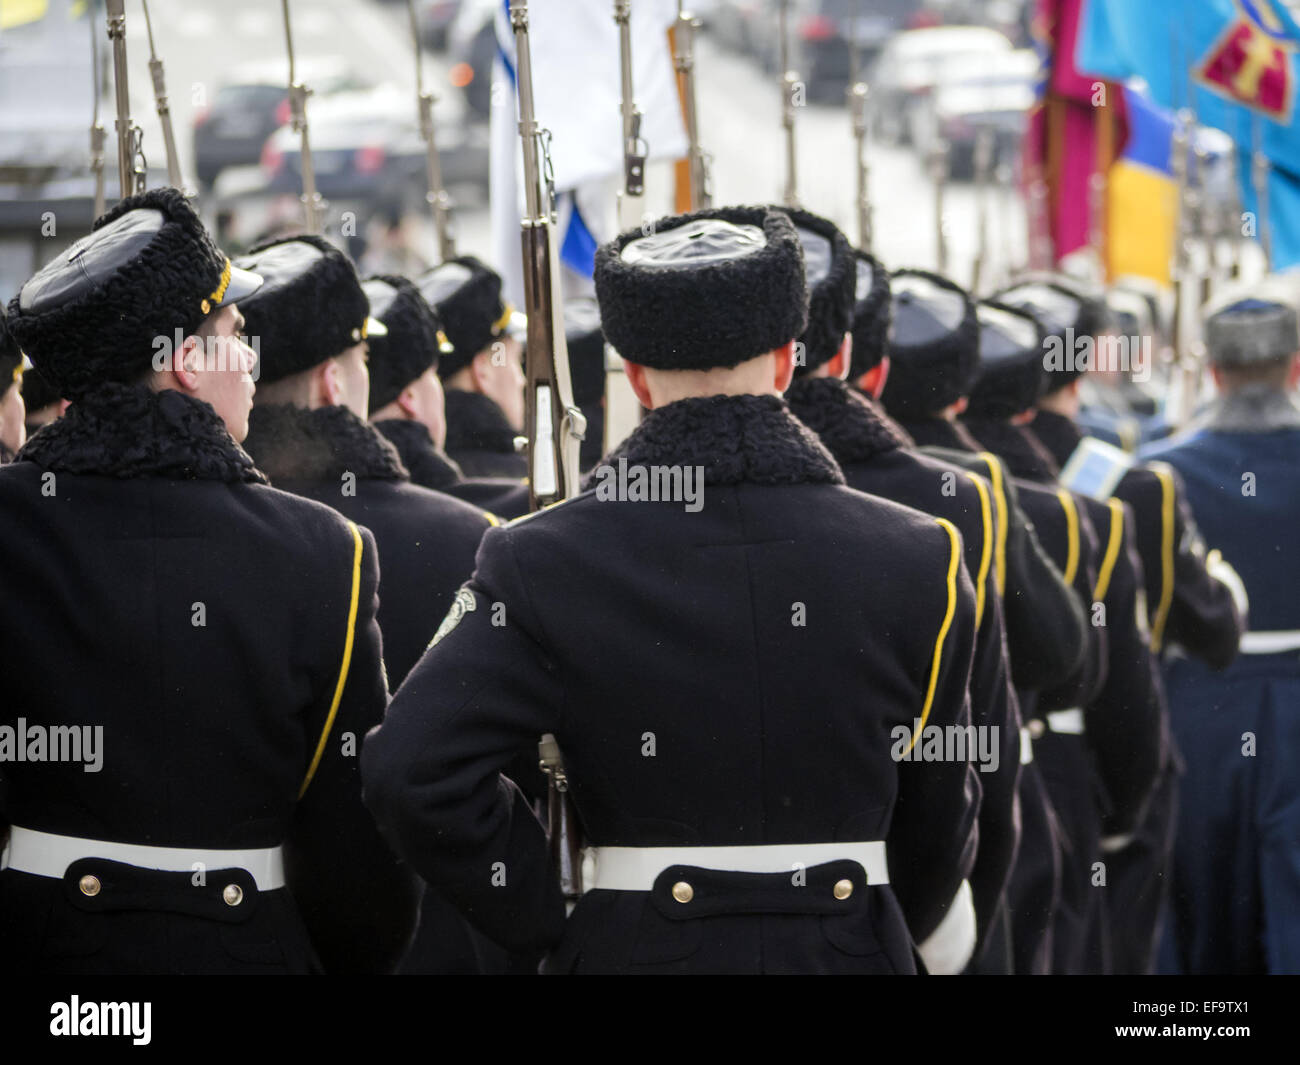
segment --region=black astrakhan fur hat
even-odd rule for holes
[[[136,383],[153,368],[155,354],[167,350],[159,341],[174,345],[176,332],[190,336],[215,309],[249,297],[261,280],[236,268],[214,243],[185,197],[177,189],[161,188],[125,198],[94,222],[93,230],[29,279],[9,305],[9,327],[15,340],[58,395],[72,400],[106,382]]]
[[[574,399],[581,406],[597,403],[605,393],[605,351],[598,304],[593,298],[574,298],[564,304],[566,338]]]
[[[836,355],[846,334],[851,331],[856,287],[856,262],[853,249],[847,237],[829,220],[799,208],[782,208],[794,223],[804,252],[806,284],[809,292],[808,326],[800,341],[803,345],[803,361],[795,367],[795,377],[804,376],[828,362]]]
[[[620,355],[641,365],[668,370],[730,368],[803,336],[809,322],[803,251],[793,223],[782,210],[762,206],[708,209],[658,220],[649,236],[642,228],[628,231],[596,250],[595,284],[605,336]]]
[[[906,421],[932,416],[968,394],[979,360],[979,330],[973,301],[964,289],[944,277],[921,270],[898,270],[890,279],[893,330],[889,346],[891,368],[881,399],[891,416]]]
[[[971,389],[967,417],[981,419],[1006,420],[1031,408],[1042,395],[1047,381],[1044,359],[1044,332],[1041,322],[1033,315],[1016,307],[993,300],[980,301],[977,310],[980,333],[980,361],[976,379]]]
[[[515,310],[502,299],[502,279],[497,273],[473,256],[462,256],[444,262],[424,273],[416,283],[425,300],[434,308],[452,349],[443,353],[439,363],[439,374],[444,380],[470,364],[474,357],[504,334]]]
[[[1057,337],[1068,355],[1078,350],[1072,345],[1085,337],[1095,337],[1113,328],[1116,323],[1114,314],[1107,302],[1104,290],[1082,281],[1059,274],[1038,272],[1025,275],[992,296],[998,303],[1024,311],[1036,318],[1045,337]],[[1043,393],[1055,391],[1068,385],[1086,372],[1087,360],[1070,357],[1054,361],[1053,365],[1044,369]]]
[[[889,343],[893,312],[889,275],[880,262],[867,252],[855,249],[856,277],[852,327],[853,343],[849,380],[854,383],[863,374],[877,366],[889,353]]]
[[[448,344],[436,314],[412,281],[397,275],[376,275],[363,282],[362,287],[369,301],[370,316],[383,324],[387,331],[386,335],[368,336],[370,385],[369,412],[373,413],[395,400],[404,389],[428,370],[437,367],[442,347]]]
[[[353,265],[346,255],[320,236],[300,235],[265,242],[238,259],[238,265],[264,277],[262,289],[239,305],[246,321],[246,331],[260,355],[260,380],[269,383],[298,374],[336,356],[374,334],[381,335],[383,327],[369,317],[369,304]]]

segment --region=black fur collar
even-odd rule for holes
[[[447,431],[445,450],[454,453],[464,451],[486,451],[515,454],[514,440],[517,434],[498,405],[486,396],[458,389],[447,389],[445,396]]]
[[[936,447],[968,452],[977,452],[985,450],[963,425],[940,417],[927,417],[914,420],[902,420],[901,425],[919,448]]]
[[[638,428],[603,463],[611,464],[624,457],[630,466],[703,466],[705,485],[752,483],[770,485],[805,483],[845,484],[843,474],[831,455],[811,430],[796,419],[783,399],[773,396],[741,395],[683,399],[650,412]]]
[[[387,419],[372,424],[396,449],[403,464],[408,470],[413,483],[436,490],[443,490],[464,480],[463,473],[456,463],[436,448],[427,427],[421,422],[405,419]]]
[[[785,396],[794,415],[817,434],[822,442],[841,465],[868,461],[877,455],[910,446],[912,440],[872,401],[840,379],[828,377],[795,378]]]
[[[1051,454],[1056,463],[1063,467],[1082,441],[1083,435],[1072,420],[1056,412],[1045,410],[1039,410],[1034,420],[1028,428],[1031,433]]]
[[[1044,483],[1055,481],[1060,471],[1050,452],[1024,428],[994,419],[966,419],[966,427],[985,449],[1001,458],[1012,476],[1035,482]]]
[[[380,433],[343,406],[330,406],[312,410],[288,404],[254,406],[250,419],[250,429],[245,445],[274,484],[284,481],[336,481],[348,472],[360,479],[400,481],[410,478],[396,450]]]
[[[210,404],[173,390],[156,392],[141,386],[107,382],[74,402],[63,416],[37,432],[19,453],[19,460],[29,460],[49,470],[123,478],[156,477],[178,480],[205,480],[229,483],[268,483],[247,453],[231,438],[224,423]]]

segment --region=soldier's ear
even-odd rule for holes
[[[174,376],[179,384],[187,391],[194,391],[199,387],[198,372],[203,369],[202,353],[204,348],[204,340],[196,335],[187,336],[175,354],[172,367]]]
[[[794,353],[796,341],[792,339],[772,352],[775,358],[774,388],[778,394],[784,394],[790,386],[794,371]]]
[[[891,364],[889,357],[885,356],[878,364],[861,375],[857,383],[858,388],[872,398],[878,400],[883,392],[889,373]]]
[[[654,406],[646,378],[645,367],[624,359],[625,372],[628,382],[642,407],[648,410],[653,409]]]
[[[313,390],[323,406],[337,406],[343,404],[344,390],[342,379],[342,370],[336,357],[327,360],[318,367],[314,374]]]
[[[832,378],[840,380],[847,379],[851,362],[852,342],[852,334],[846,333],[836,353],[827,364],[827,375]]]

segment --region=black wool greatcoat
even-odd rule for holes
[[[609,497],[598,488],[485,535],[474,576],[362,752],[367,802],[401,854],[457,904],[477,927],[510,948],[547,950],[546,972],[912,972],[912,945],[935,930],[970,869],[978,839],[979,781],[968,761],[894,760],[896,728],[969,724],[968,680],[975,636],[975,597],[956,530],[920,513],[848,489],[833,459],[775,396],[687,399],[652,412],[617,454],[633,468],[704,468],[702,504]],[[887,841],[890,883],[868,887],[861,866],[843,861],[809,867],[801,887],[784,866],[770,874],[707,873],[696,901],[677,902],[662,873],[652,891],[589,890],[568,920],[541,828],[525,799],[499,772],[516,755],[533,754],[543,732],[556,734],[590,845],[669,846]],[[863,565],[863,528],[888,566]],[[845,877],[855,885],[847,899],[834,899],[830,885]]]
[[[508,520],[522,516],[529,511],[529,493],[526,479],[483,477],[466,478],[458,465],[436,447],[426,427],[421,423],[412,420],[386,419],[372,424],[396,448],[403,465],[407,468],[413,484],[457,497],[482,508],[501,519]]]
[[[448,388],[445,394],[445,413],[447,424],[446,452],[468,478],[502,478],[518,480],[528,476],[527,456],[515,450],[514,441],[518,434],[509,423],[500,407],[486,395]]]
[[[972,723],[997,736],[997,765],[980,771],[983,799],[979,821],[980,847],[971,880],[982,945],[1000,912],[1003,893],[1019,841],[1020,817],[1017,793],[1020,771],[1020,712],[1008,665],[999,583],[1005,556],[1003,521],[991,484],[968,471],[908,449],[911,441],[879,406],[838,379],[805,377],[794,381],[786,396],[793,413],[816,433],[840,465],[849,486],[951,521],[962,534],[967,568],[974,581],[977,599],[977,636],[971,681]],[[874,556],[869,536],[864,537],[864,563]]]
[[[373,537],[330,509],[269,487],[210,406],[180,393],[107,384],[34,436],[16,462],[0,471],[0,671],[6,687],[0,725],[102,727],[102,767],[87,773],[81,763],[9,762],[0,765],[0,824],[82,839],[152,846],[228,850],[285,847],[288,887],[259,892],[247,870],[207,870],[201,884],[192,873],[144,869],[95,858],[72,862],[61,879],[10,869],[0,872],[0,943],[10,970],[29,974],[224,973],[384,972],[394,967],[413,925],[417,884],[386,847],[361,802],[357,752],[365,731],[380,718],[387,699],[376,618],[378,567]],[[83,875],[97,876],[103,888],[92,897],[78,888]],[[222,899],[232,883],[244,892],[236,906]]]

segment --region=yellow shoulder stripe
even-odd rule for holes
[[[920,724],[914,732],[908,751],[915,745],[923,731],[931,709],[937,685],[944,644],[955,614],[956,602],[956,580],[961,557],[961,543],[956,528],[948,520],[940,518],[936,521],[950,537],[950,558],[947,573],[947,608],[935,644],[930,677],[926,696],[920,717]]]
[[[1075,500],[1066,489],[1058,489],[1057,494],[1066,516],[1067,532],[1067,561],[1064,573],[1065,583],[1072,585],[1077,575],[1080,551],[1079,519]]]
[[[1160,598],[1151,629],[1151,646],[1154,651],[1159,651],[1162,647],[1163,634],[1171,607],[1174,589],[1174,527],[1175,485],[1169,469],[1152,464],[1151,468],[1160,480],[1162,489],[1161,591]]]
[[[314,776],[324,753],[326,743],[336,717],[348,676],[354,643],[356,621],[358,610],[363,542],[356,524],[349,521],[348,525],[354,541],[351,593],[345,643],[340,670],[330,709],[313,757],[298,794],[299,800],[304,795]]]
[[[1111,498],[1107,501],[1111,514],[1110,530],[1108,544],[1103,560],[1094,594],[1094,601],[1101,601],[1105,599],[1116,562],[1118,558],[1123,538],[1124,516],[1123,504],[1119,499]]]
[[[490,526],[497,527],[502,524],[500,518],[491,512],[485,510],[484,514],[489,523]]]
[[[983,531],[982,547],[979,571],[976,581],[977,600],[976,611],[976,629],[980,626],[985,605],[986,587],[993,550],[993,535],[991,507],[988,490],[981,477],[972,473],[967,473],[968,478],[972,481],[980,496]]]
[[[995,574],[999,595],[1004,597],[1006,592],[1006,548],[1009,520],[1009,509],[1002,477],[1001,463],[990,453],[984,452],[979,455],[984,461],[989,471],[989,476],[993,489],[998,523],[995,562]]]

